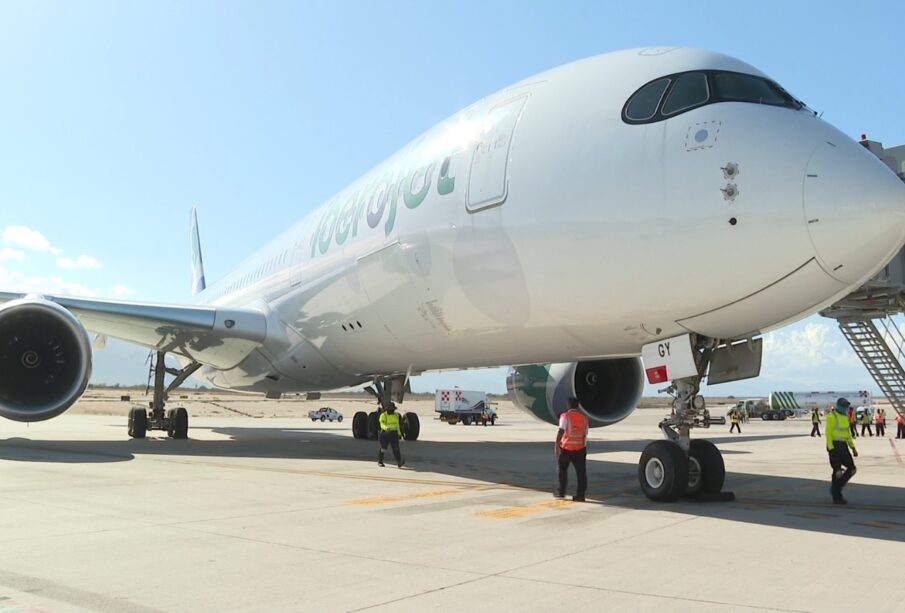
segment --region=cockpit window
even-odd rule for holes
[[[672,87],[662,109],[663,115],[672,115],[707,102],[709,93],[706,74],[700,73],[687,73],[678,77]]]
[[[636,93],[630,100],[625,109],[625,116],[629,119],[636,121],[642,121],[649,120],[655,115],[663,94],[670,83],[670,79],[664,78],[649,83],[636,92]]]
[[[723,100],[733,100],[778,105],[783,105],[787,102],[782,91],[776,86],[762,78],[743,74],[720,72],[713,76],[716,95]]]
[[[657,122],[701,106],[721,102],[744,102],[786,107],[798,110],[806,107],[777,84],[765,78],[753,75],[722,71],[704,70],[667,75],[645,84],[630,97],[623,109],[623,121],[632,124]]]

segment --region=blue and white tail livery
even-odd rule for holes
[[[191,254],[192,292],[193,296],[204,290],[206,286],[204,274],[203,263],[197,219],[197,212],[194,206],[191,211]]]

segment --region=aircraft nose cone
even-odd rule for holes
[[[905,184],[882,162],[867,150],[853,142],[842,142],[837,145],[823,143],[816,148],[807,166],[803,193],[807,227],[818,258],[828,273],[845,283],[856,283],[875,273],[895,255],[905,242]]]

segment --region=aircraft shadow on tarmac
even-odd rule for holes
[[[417,483],[419,474],[438,474],[526,491],[551,493],[556,477],[551,442],[504,442],[488,440],[405,442],[402,449],[408,463],[401,472],[390,464],[387,468],[376,468],[377,442],[351,439],[347,432],[314,428],[215,428],[212,432],[229,437],[219,440],[172,440],[165,437],[116,441],[58,440],[48,441],[14,438],[0,442],[0,459],[10,461],[74,463],[98,463],[128,461],[139,455],[159,455],[198,458],[283,458],[287,460],[333,460],[359,462],[361,471],[376,471],[375,476],[410,476]],[[674,503],[653,503],[641,494],[635,464],[589,458],[589,500],[605,506],[638,510],[666,510],[696,516],[836,534],[843,528],[846,535],[905,542],[905,509],[900,488],[857,483],[857,475],[845,492],[852,504],[844,508],[829,504],[829,466],[824,480],[731,472],[727,474],[725,489],[735,491],[736,501],[728,503],[685,500]],[[640,452],[650,440],[590,441],[589,453]],[[727,456],[734,452],[726,443],[797,437],[802,435],[781,434],[752,436],[710,437]],[[303,463],[296,466],[302,479],[306,471]],[[574,487],[574,472],[570,472],[570,488]]]

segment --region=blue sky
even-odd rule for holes
[[[638,6],[606,2],[112,2],[0,1],[0,285],[5,289],[29,289],[168,302],[187,301],[190,287],[188,229],[189,207],[198,206],[207,279],[217,279],[273,236],[433,124],[486,94],[537,72],[589,55],[630,47],[670,44],[704,47],[734,55],[760,68],[853,138],[864,132],[887,145],[905,144],[905,79],[901,78],[901,42],[905,3],[887,2],[820,4],[773,2],[648,2]],[[762,378],[712,388],[711,393],[765,393],[771,389],[857,389],[874,386],[830,321],[812,318],[768,337]],[[144,380],[143,352],[113,343],[96,358],[96,381]],[[451,384],[500,391],[505,387],[499,369],[474,373],[430,375],[415,381],[416,390]]]

